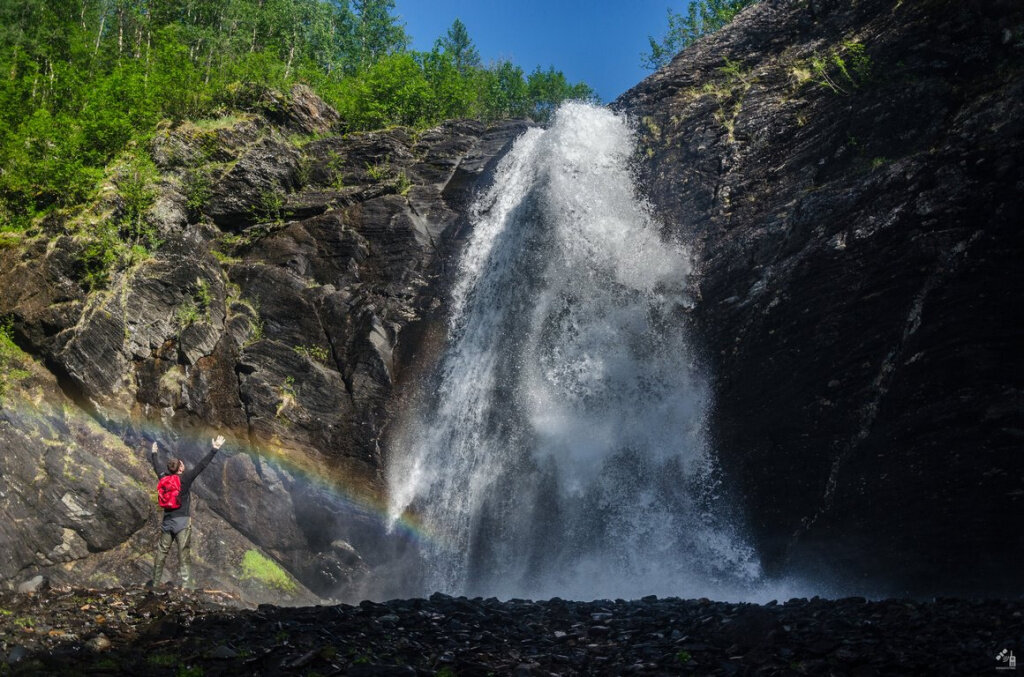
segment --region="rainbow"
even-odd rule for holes
[[[374,519],[389,533],[411,539],[416,543],[433,542],[437,540],[414,514],[408,512],[396,518],[389,513],[386,499],[354,479],[346,477],[340,472],[271,440],[253,440],[216,429],[170,430],[141,416],[109,414],[94,417],[81,408],[62,402],[49,401],[38,388],[25,389],[30,382],[6,394],[0,401],[0,425],[6,422],[20,430],[35,430],[44,436],[48,435],[41,427],[71,429],[73,437],[76,427],[81,434],[110,436],[142,458],[152,441],[158,442],[165,451],[189,446],[204,449],[216,434],[224,434],[226,441],[222,451],[230,457],[244,454],[268,464],[295,480],[324,492],[344,509]]]

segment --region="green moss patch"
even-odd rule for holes
[[[274,561],[254,549],[245,551],[241,565],[242,570],[241,579],[246,580],[254,580],[269,588],[275,589],[284,592],[292,592],[296,590],[296,584],[284,569]]]

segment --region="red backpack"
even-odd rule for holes
[[[181,488],[180,477],[176,474],[171,474],[160,478],[157,487],[158,503],[161,508],[170,509],[176,509],[180,508],[179,495]]]

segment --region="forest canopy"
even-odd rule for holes
[[[200,119],[251,106],[268,89],[287,91],[293,83],[306,83],[339,111],[349,132],[399,125],[423,128],[448,118],[467,117],[488,120],[506,117],[530,117],[543,121],[563,99],[596,99],[590,86],[570,83],[559,70],[537,68],[529,74],[507,60],[483,65],[465,27],[458,19],[429,52],[414,51],[390,0],[0,0],[0,230],[23,227],[35,216],[53,208],[81,203],[93,193],[106,165],[127,146],[148,136],[160,120]]]

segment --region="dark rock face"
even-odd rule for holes
[[[288,96],[268,95],[258,112],[159,130],[150,150],[160,171],[159,194],[146,218],[164,242],[153,255],[116,270],[105,289],[89,292],[83,282],[84,227],[62,226],[74,235],[40,237],[0,251],[0,317],[11,318],[17,343],[51,370],[63,392],[58,403],[78,418],[92,418],[109,431],[105,494],[96,497],[85,480],[68,485],[52,467],[32,497],[4,493],[0,508],[5,540],[16,544],[0,559],[0,578],[42,571],[61,582],[96,582],[51,569],[70,559],[80,560],[79,572],[96,572],[95,562],[123,543],[137,560],[148,548],[129,544],[150,536],[155,512],[150,500],[152,474],[144,451],[154,437],[170,452],[194,463],[217,431],[230,441],[194,486],[205,511],[196,522],[224,546],[207,550],[207,577],[236,578],[241,553],[253,546],[270,555],[319,594],[354,595],[375,563],[374,544],[386,539],[377,509],[383,491],[381,443],[406,363],[395,355],[396,346],[415,344],[438,299],[429,278],[452,252],[452,242],[476,185],[525,126],[514,122],[490,128],[475,122],[452,122],[417,136],[405,129],[331,137],[338,115],[302,86]],[[60,437],[9,417],[0,430],[5,467],[2,482],[33,487],[33,466],[62,462],[99,471],[91,458],[39,448],[28,439]],[[94,221],[117,217],[116,199],[103,197],[78,218]],[[28,391],[13,389],[4,402],[4,413],[19,410]],[[126,581],[144,581],[146,565],[127,566],[118,569]],[[26,511],[38,514],[32,521],[19,521]]]
[[[1018,593],[1023,582],[1024,538],[1012,526],[1024,519],[1024,419],[1020,308],[1024,162],[1024,11],[1014,2],[765,1],[742,13],[732,25],[687,50],[616,103],[638,118],[644,149],[640,172],[667,230],[697,243],[701,270],[694,324],[715,384],[714,443],[766,561],[773,571],[804,573],[869,593]]]

